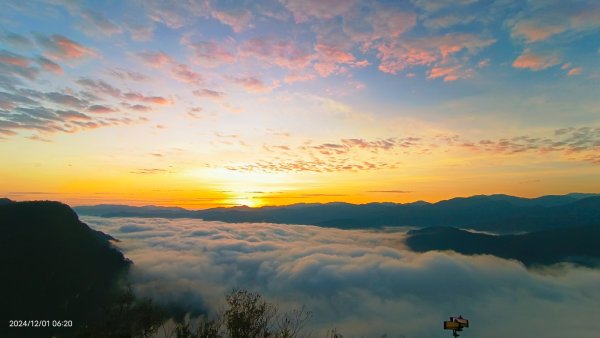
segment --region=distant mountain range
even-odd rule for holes
[[[404,204],[386,203],[352,204],[346,203],[300,204],[251,208],[245,206],[199,210],[189,210],[181,208],[148,206],[140,207],[121,205],[103,205],[75,207],[76,212],[81,215],[108,217],[153,217],[176,218],[196,218],[213,221],[234,222],[264,222],[288,224],[302,224],[349,229],[358,228],[377,228],[389,226],[410,226],[419,228],[439,226],[447,226],[499,233],[515,233],[536,231],[564,227],[580,227],[600,224],[600,194],[573,193],[565,195],[552,195],[535,198],[524,198],[498,194],[455,198],[434,203],[418,202]]]
[[[600,266],[600,225],[554,229],[518,235],[510,235],[498,236],[471,232],[450,227],[437,227],[408,231],[406,243],[412,251],[422,252],[436,250],[450,250],[467,255],[482,254],[489,254],[504,258],[518,260],[528,266],[537,265],[545,265],[563,262],[570,262],[587,266]]]

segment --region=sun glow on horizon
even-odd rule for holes
[[[583,191],[600,191],[600,118],[598,89],[600,61],[593,33],[600,28],[600,21],[582,19],[600,9],[597,1],[580,0],[567,12],[556,2],[508,1],[505,10],[490,10],[484,2],[464,1],[456,5],[444,0],[434,6],[427,1],[348,1],[334,9],[315,1],[258,1],[256,5],[238,1],[205,1],[201,3],[152,1],[141,7],[135,1],[35,1],[21,5],[9,1],[0,15],[0,111],[0,154],[5,160],[0,167],[0,196],[16,199],[53,199],[76,205],[107,203],[205,208],[233,205],[255,206],[338,201],[349,203],[435,201],[460,196],[502,193],[527,197]],[[456,22],[456,18],[485,18]],[[125,19],[136,16],[134,24]]]

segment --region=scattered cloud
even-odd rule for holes
[[[81,77],[75,82],[94,93],[98,93],[104,95],[108,95],[116,98],[120,98],[122,94],[121,90],[102,80],[96,80],[89,78],[85,77]]]
[[[73,108],[82,108],[88,103],[82,99],[69,95],[55,92],[47,93],[38,92],[34,90],[19,90],[15,93],[0,93],[0,109],[7,108],[11,111],[0,110],[0,134],[7,136],[14,136],[23,132],[27,138],[39,141],[49,141],[49,135],[56,133],[72,133],[84,130],[112,126],[131,124],[139,122],[128,117],[119,117],[112,115],[116,110],[105,106],[94,104],[85,109],[96,116],[93,117]],[[46,107],[42,101],[49,103],[55,107]],[[102,113],[97,116],[93,113]]]
[[[281,3],[292,13],[294,18],[297,23],[302,23],[312,18],[328,20],[342,15],[350,10],[355,5],[356,1],[352,0],[307,0],[303,1],[289,0],[280,0]]]
[[[554,53],[545,53],[535,52],[527,48],[512,64],[514,68],[522,68],[529,69],[534,71],[538,71],[546,69],[556,65],[560,63],[560,58]]]
[[[247,92],[254,93],[263,93],[270,92],[280,86],[280,82],[276,80],[271,83],[270,85],[265,83],[260,79],[256,77],[252,76],[245,77],[236,77],[232,78],[232,81],[242,86]]]
[[[147,96],[140,93],[134,92],[128,92],[123,94],[123,98],[129,100],[160,105],[168,105],[173,103],[172,100],[159,96]]]
[[[172,61],[171,57],[163,52],[159,52],[145,51],[137,54],[141,59],[143,61],[147,64],[153,67],[159,68],[166,65],[171,63]]]
[[[41,67],[45,70],[59,75],[63,74],[63,68],[58,64],[54,62],[53,61],[41,56],[39,56],[36,60]]]
[[[174,103],[173,100],[160,96],[150,96],[137,92],[127,92],[123,93],[120,89],[113,86],[103,80],[99,80],[83,77],[77,80],[76,83],[93,93],[114,98],[125,100],[145,103],[159,105],[169,105]],[[141,111],[146,111],[146,106],[142,106],[135,103],[128,102],[124,102],[125,106],[131,109]]]
[[[34,46],[32,42],[27,36],[11,32],[5,31],[0,31],[0,41],[1,41],[14,48],[21,49],[28,49]]]
[[[383,139],[369,140],[353,138],[342,139],[338,142],[315,144],[308,142],[299,146],[277,144],[271,145],[263,145],[263,149],[272,155],[272,158],[249,163],[241,163],[224,166],[230,170],[252,172],[336,172],[349,171],[354,172],[397,168],[399,163],[390,161],[390,155],[395,158],[415,156],[426,153],[468,150],[476,153],[508,156],[521,154],[536,153],[542,154],[555,153],[561,155],[566,159],[593,163],[597,163],[597,156],[593,156],[600,148],[600,128],[596,127],[558,128],[554,133],[535,136],[519,136],[507,138],[474,140],[470,140],[457,135],[438,135],[426,137],[391,137]],[[358,160],[369,157],[368,161]]]
[[[116,111],[117,110],[113,108],[108,106],[102,105],[93,105],[87,108],[87,112],[103,114],[108,113],[112,113]]]
[[[508,155],[531,152],[537,152],[541,154],[554,153],[561,153],[572,159],[583,161],[593,162],[595,161],[588,161],[590,155],[595,153],[600,150],[600,127],[570,127],[555,130],[553,135],[528,136],[519,136],[494,140],[486,139],[474,142],[465,140],[457,136],[443,139],[447,145],[462,147],[474,151]]]
[[[219,43],[214,41],[193,41],[188,37],[183,36],[182,43],[193,51],[191,58],[192,62],[202,66],[211,68],[220,66],[224,64],[229,64],[235,62],[237,57],[236,56],[235,48],[232,40],[227,40],[229,41]]]
[[[130,80],[139,82],[148,81],[149,77],[139,72],[124,69],[120,68],[116,68],[112,69],[108,69],[106,73],[110,75],[121,80]]]
[[[378,52],[378,56],[381,61],[379,68],[381,71],[392,74],[396,74],[401,71],[414,66],[428,66],[432,67],[429,73],[430,78],[442,77],[444,80],[449,81],[464,77],[470,74],[469,68],[459,61],[452,58],[458,54],[463,53],[467,56],[473,55],[485,48],[495,43],[496,39],[483,37],[467,33],[458,33],[424,38],[402,42],[384,43],[377,46]],[[440,74],[440,71],[445,72],[446,76],[440,76],[432,77],[430,76]]]
[[[454,6],[466,6],[478,2],[478,0],[412,0],[415,5],[428,12],[435,12]]]
[[[200,74],[194,71],[188,66],[184,64],[175,64],[171,69],[171,73],[174,78],[182,82],[192,84],[201,84],[203,78]]]
[[[252,15],[250,11],[246,9],[235,9],[231,10],[219,9],[213,9],[212,14],[213,17],[218,20],[222,23],[230,26],[232,30],[236,33],[242,32],[252,26],[251,25]]]
[[[567,76],[581,75],[582,69],[581,67],[574,67],[567,72]]]
[[[225,93],[209,89],[204,88],[202,89],[195,90],[194,89],[193,94],[199,97],[204,97],[212,99],[217,100],[223,99],[225,97]]]
[[[429,79],[442,78],[444,82],[455,81],[461,79],[468,78],[472,76],[473,70],[471,69],[464,69],[459,65],[452,66],[446,66],[434,67],[429,71],[428,76]]]
[[[367,60],[357,60],[354,55],[350,53],[338,48],[338,46],[317,43],[315,47],[318,57],[318,61],[314,66],[315,69],[323,78],[333,74],[343,73],[347,69],[342,65],[347,65],[353,67],[364,67],[370,64]]]
[[[59,104],[63,106],[74,108],[78,108],[80,109],[85,107],[89,104],[86,101],[70,95],[57,92],[51,92],[45,94],[45,98],[49,101]]]
[[[231,165],[224,166],[228,170],[246,172],[264,172],[268,173],[287,172],[314,172],[318,173],[333,172],[355,172],[372,170],[391,169],[396,168],[395,164],[388,162],[378,162],[360,161],[344,158],[330,158],[326,160],[286,160],[270,161],[264,160],[257,162],[245,164]]]
[[[130,173],[135,174],[147,175],[150,174],[160,174],[167,173],[170,171],[166,169],[156,168],[141,168],[130,172]]]
[[[111,36],[115,34],[119,34],[123,32],[122,28],[107,18],[100,12],[88,9],[86,9],[81,12],[81,16],[84,22],[82,26],[84,31],[88,31],[92,36],[95,32],[99,32],[107,36]],[[93,31],[90,32],[90,27],[93,27]]]
[[[199,85],[203,82],[203,78],[201,74],[195,71],[189,66],[185,64],[179,63],[173,58],[167,54],[161,51],[159,52],[146,51],[137,54],[141,59],[143,61],[150,66],[156,68],[164,69],[168,70],[172,78],[183,83]]]
[[[16,76],[24,78],[28,80],[35,80],[39,74],[39,69],[32,66],[32,63],[30,59],[24,56],[4,50],[0,50],[0,74],[6,74],[10,76]]]
[[[534,2],[525,8],[516,19],[512,20],[511,34],[514,38],[523,40],[528,43],[533,43],[540,42],[551,39],[561,34],[569,34],[571,39],[575,37],[577,33],[589,32],[600,28],[600,24],[597,19],[600,14],[600,5],[594,1],[576,1],[572,3],[566,3],[558,1],[549,1],[545,2]]]
[[[269,37],[257,37],[245,41],[239,48],[241,57],[253,57],[265,64],[274,65],[284,68],[291,69],[305,69],[311,62],[315,56],[307,47],[302,47],[294,40]]]
[[[45,49],[45,52],[49,58],[56,60],[70,60],[83,59],[89,57],[94,57],[98,55],[98,53],[92,49],[84,46],[64,36],[55,34],[50,36],[39,35],[35,35],[37,43]]]

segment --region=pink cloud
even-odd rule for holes
[[[334,63],[321,63],[319,62],[314,65],[315,70],[319,75],[323,77],[327,77],[333,74],[339,73],[343,73],[343,68],[338,65]]]
[[[584,7],[578,6],[576,2],[571,6],[564,6],[559,2],[552,2],[550,1],[534,8],[525,10],[528,15],[516,21],[512,27],[511,35],[518,38],[522,38],[531,43],[546,40],[556,35],[566,32],[581,32],[594,30],[600,27],[600,22],[597,17],[600,17],[600,4],[591,2]]]
[[[378,53],[377,55],[381,62],[379,66],[380,70],[387,73],[395,74],[409,67],[431,65],[448,67],[449,63],[456,62],[450,58],[455,54],[464,51],[469,55],[474,54],[480,50],[494,43],[495,39],[486,38],[471,34],[449,34],[441,36],[436,36],[407,41],[400,43],[382,43],[377,46]]]
[[[170,67],[169,70],[172,77],[176,80],[186,83],[193,84],[197,84],[201,83],[203,79],[201,75],[190,68],[188,65],[179,63],[169,55],[163,52],[149,52],[148,51],[137,54],[144,62],[153,67],[158,68],[163,68]]]
[[[192,62],[207,67],[217,67],[223,64],[228,64],[236,61],[236,56],[230,44],[226,42],[222,43],[218,43],[213,41],[206,41],[192,42],[187,39],[182,39],[182,43],[193,51]]]
[[[126,22],[125,25],[130,34],[132,39],[136,41],[149,41],[152,37],[154,30],[154,24],[141,24],[129,22]]]
[[[172,62],[172,60],[170,56],[163,52],[153,52],[145,51],[147,52],[142,52],[137,55],[144,61],[144,62],[153,67],[161,67]]]
[[[44,70],[57,74],[63,74],[63,68],[58,64],[48,59],[41,56],[37,58],[38,65],[39,64]]]
[[[530,20],[526,20],[520,21],[515,24],[512,29],[512,35],[518,37],[522,37],[529,42],[534,42],[538,41],[545,40],[551,36],[565,31],[567,27],[564,23],[556,22],[545,23],[539,19],[532,19]]]
[[[238,33],[250,27],[250,23],[252,19],[252,14],[247,10],[233,10],[227,11],[214,9],[211,15],[222,23],[227,25],[231,27],[234,32]]]
[[[225,95],[225,93],[212,90],[204,88],[204,89],[193,90],[193,94],[199,97],[205,97],[210,98],[215,100],[219,100],[223,98]]]
[[[252,93],[261,93],[270,92],[274,89],[280,86],[279,81],[273,81],[271,85],[265,84],[261,79],[254,77],[243,77],[233,78],[232,80],[237,83],[243,86],[246,91]]]
[[[403,33],[409,30],[415,26],[417,22],[417,18],[414,13],[404,12],[390,6],[376,5],[373,13],[369,20],[372,26],[372,30],[373,32],[370,40],[383,39],[391,39],[399,37]]]
[[[463,69],[459,64],[454,66],[448,66],[432,67],[428,74],[428,79],[443,78],[443,81],[446,82],[455,81],[459,79],[463,79],[471,77],[473,72],[472,69]]]
[[[27,57],[16,54],[6,51],[0,51],[0,62],[6,64],[19,67],[21,68],[25,68],[29,66],[31,62]]]
[[[557,65],[560,61],[558,57],[554,54],[549,54],[537,53],[527,48],[513,63],[513,67],[518,68],[524,68],[529,69],[535,71],[539,71]]]
[[[194,71],[188,66],[184,64],[176,64],[171,69],[171,73],[174,78],[182,82],[195,84],[199,84],[202,80],[202,76],[198,73]]]
[[[353,67],[364,67],[370,64],[367,60],[358,61],[354,55],[341,49],[337,46],[319,43],[316,43],[315,48],[318,54],[318,61],[314,66],[315,69],[320,76],[326,77],[333,74],[345,73],[348,70],[343,66],[346,65]]]
[[[335,46],[323,44],[315,44],[315,50],[319,53],[319,57],[324,60],[336,63],[353,63],[356,59],[352,54],[339,49]]]
[[[146,96],[140,93],[134,92],[128,92],[124,94],[123,93],[123,97],[127,99],[137,101],[161,105],[165,105],[172,104],[172,100],[170,100],[160,96]]]
[[[294,69],[304,68],[308,66],[315,56],[305,48],[302,48],[291,40],[283,40],[272,38],[260,37],[247,40],[240,48],[240,54],[245,57],[253,57],[265,63],[276,65],[283,68]]]
[[[38,43],[43,46],[50,57],[60,60],[79,59],[96,56],[97,54],[95,51],[80,44],[63,36],[55,34],[49,37],[39,35],[37,38]]]
[[[410,66],[429,65],[439,60],[434,51],[418,48],[412,48],[409,46],[400,46],[393,44],[381,44],[377,47],[378,53],[377,55],[380,60],[379,70],[386,73],[392,74],[396,74],[401,71]]]
[[[580,67],[575,67],[577,68],[573,68],[568,71],[567,76],[572,76],[581,74],[582,70],[582,68]]]
[[[293,14],[294,18],[297,23],[305,22],[312,17],[319,19],[331,19],[337,16],[339,16],[349,11],[355,4],[355,0],[280,0],[281,3]]]

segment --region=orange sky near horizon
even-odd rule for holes
[[[435,201],[461,196],[500,193],[528,197],[575,192],[600,193],[600,46],[595,38],[600,28],[598,2],[580,0],[568,5],[553,1],[458,2],[404,1],[345,1],[334,6],[325,1],[190,2],[150,1],[141,6],[135,2],[54,1],[8,1],[0,16],[0,196],[18,200],[58,200],[71,205],[111,204],[179,206],[193,209],[238,205],[256,206],[339,201],[353,203]]]

